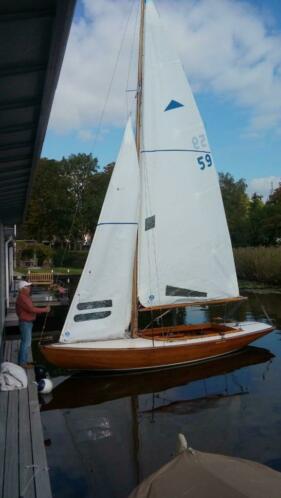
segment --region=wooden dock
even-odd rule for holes
[[[27,370],[28,380],[28,389],[0,392],[0,483],[1,489],[0,494],[1,498],[52,498],[49,475],[49,471],[46,456],[37,390],[34,369]],[[5,341],[3,360],[16,363],[19,345],[19,340]]]

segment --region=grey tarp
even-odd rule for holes
[[[255,498],[281,498],[281,474],[265,466],[251,461],[214,454],[205,453],[188,449],[180,454],[145,480],[131,493],[129,498],[242,498],[246,497]]]

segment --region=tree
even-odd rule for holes
[[[280,243],[281,235],[281,181],[278,187],[273,191],[265,205],[264,230],[265,235],[268,244],[273,244]]]
[[[63,158],[61,162],[61,170],[67,186],[68,195],[72,200],[72,219],[70,225],[67,226],[69,236],[72,241],[78,240],[82,240],[83,235],[91,228],[92,224],[91,219],[95,214],[91,208],[93,203],[92,194],[93,196],[93,186],[95,182],[95,176],[99,171],[98,160],[91,155],[93,154],[72,154],[67,159]]]
[[[220,173],[219,176],[221,190],[229,229],[233,246],[246,246],[249,240],[249,199],[246,192],[247,185],[244,179],[234,180],[233,176],[228,173]]]
[[[261,195],[254,193],[250,201],[249,206],[249,242],[251,246],[265,245],[267,243],[267,239],[264,230],[265,206]]]
[[[21,231],[23,237],[28,238],[33,238],[39,241],[46,240],[51,240],[55,237],[64,239],[66,227],[70,225],[73,201],[69,195],[69,180],[61,173],[61,162],[47,159],[41,159],[39,163],[33,185],[31,196],[28,207],[26,219]]]
[[[114,164],[110,164],[101,171],[98,165],[98,160],[90,154],[76,154],[58,161],[46,159],[41,159],[38,166],[34,182],[25,222],[20,231],[22,238],[31,238],[40,241],[44,240],[55,241],[62,246],[66,243],[66,239],[70,239],[72,246],[76,246],[77,241],[82,241],[83,236],[89,231],[93,236]]]

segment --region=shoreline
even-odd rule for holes
[[[270,293],[281,294],[281,286],[279,285],[270,284],[263,282],[238,279],[238,282],[240,291],[245,291],[251,293],[256,293],[263,294]]]

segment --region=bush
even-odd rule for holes
[[[234,249],[234,254],[238,278],[242,279],[268,283],[271,284],[281,284],[281,247],[273,247],[252,247],[238,248]]]
[[[55,253],[54,257],[53,258],[54,266],[58,267],[62,267],[62,266],[66,267],[83,268],[87,258],[88,252],[87,250],[75,251],[69,251],[62,249],[58,249]]]
[[[19,266],[22,261],[27,260],[31,260],[37,258],[37,262],[39,266],[42,266],[45,261],[49,263],[52,261],[53,253],[53,249],[41,243],[35,241],[31,241],[17,240],[16,245],[16,251],[17,265]]]

